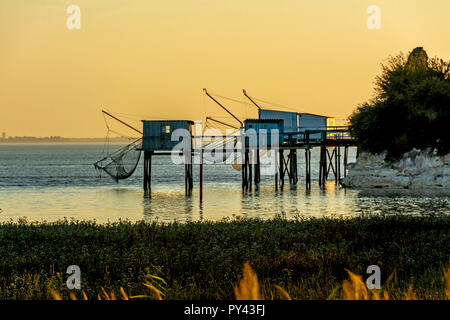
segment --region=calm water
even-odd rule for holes
[[[282,215],[291,218],[301,216],[360,216],[385,213],[419,214],[428,213],[450,213],[450,198],[448,194],[437,195],[432,192],[388,191],[372,191],[368,192],[344,189],[336,187],[333,180],[328,182],[325,190],[319,189],[317,184],[319,149],[312,149],[312,191],[306,192],[304,185],[304,160],[303,153],[299,151],[299,184],[295,189],[286,184],[284,191],[274,192],[274,176],[262,176],[262,186],[258,194],[243,195],[241,191],[241,173],[233,169],[231,165],[210,165],[204,167],[204,197],[203,206],[199,206],[198,191],[198,166],[194,166],[194,189],[193,196],[189,198],[184,197],[184,166],[173,165],[168,156],[153,157],[152,199],[145,198],[142,189],[142,162],[132,177],[117,184],[107,176],[98,177],[91,164],[101,158],[103,146],[94,144],[84,145],[34,145],[0,145],[0,221],[16,220],[21,217],[39,221],[52,221],[64,218],[87,219],[100,222],[113,221],[120,219],[157,221],[217,220],[239,216],[247,217],[271,218],[277,215]],[[355,161],[355,150],[350,149],[350,162]]]

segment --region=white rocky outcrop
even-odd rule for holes
[[[437,156],[436,152],[430,149],[420,150],[414,149],[404,154],[402,159],[393,163],[388,163],[384,161],[387,152],[379,154],[373,154],[365,152],[361,152],[356,162],[348,165],[348,172],[347,177],[342,180],[342,186],[353,188],[396,188],[419,189],[450,189],[450,154],[443,156]]]

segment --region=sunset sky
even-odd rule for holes
[[[321,0],[315,1],[281,0],[0,0],[0,132],[6,132],[8,136],[41,136],[58,135],[68,137],[102,137],[106,134],[101,108],[143,119],[179,119],[202,120],[207,114],[230,122],[229,117],[203,95],[202,88],[206,87],[209,91],[243,101],[242,88],[246,89],[251,96],[288,106],[299,111],[334,116],[343,122],[357,105],[371,97],[374,77],[380,72],[380,65],[388,56],[409,51],[418,46],[423,46],[430,56],[450,59],[450,0]],[[65,24],[69,16],[65,10],[73,4],[81,8],[81,30],[69,30]],[[366,23],[369,16],[365,11],[372,4],[381,8],[381,30],[368,30]],[[242,118],[256,116],[255,109],[250,106],[221,100]]]

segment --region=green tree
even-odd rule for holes
[[[439,155],[450,152],[450,135],[447,128],[450,124],[450,61],[446,61],[436,58],[429,59],[422,48],[416,48],[407,57],[401,53],[394,57],[390,57],[386,64],[382,64],[382,74],[376,78],[374,98],[358,107],[349,118],[349,130],[361,150],[377,153],[387,150],[386,160],[391,161],[398,159],[406,152],[414,148],[422,149],[429,147],[437,149]]]

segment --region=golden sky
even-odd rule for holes
[[[319,113],[345,120],[357,105],[371,97],[374,77],[380,72],[380,64],[390,55],[409,51],[417,46],[424,46],[429,55],[450,59],[450,0],[323,0],[311,1],[289,0],[0,0],[0,131],[12,136],[32,135],[36,136],[101,137],[106,135],[101,109],[154,118],[202,120],[208,114],[224,120],[233,121],[202,95],[202,88],[243,101],[242,88],[246,89],[251,96],[292,107],[301,112]],[[65,10],[73,3],[81,8],[81,30],[69,30],[65,24],[69,16]],[[381,8],[381,30],[368,30],[366,23],[369,16],[365,11],[372,4]],[[255,108],[223,100],[224,104],[243,118],[255,116]]]

